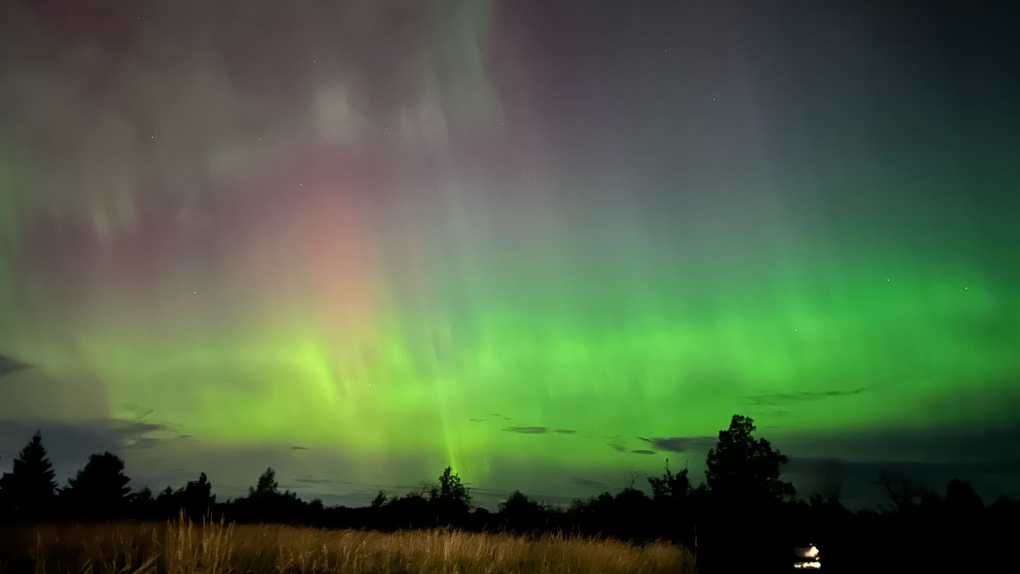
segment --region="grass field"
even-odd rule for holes
[[[440,530],[387,533],[346,530],[334,531],[273,525],[182,524],[126,524],[27,526],[0,530],[0,568],[3,572],[120,574],[145,573],[187,574],[200,573],[302,574],[321,573],[365,574],[372,573],[464,574],[499,573],[542,574],[687,573],[695,571],[693,558],[685,549],[663,543],[636,545],[621,542],[551,536],[531,539],[503,534],[482,534]]]

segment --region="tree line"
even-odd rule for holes
[[[319,500],[306,501],[279,486],[273,468],[268,468],[244,496],[219,502],[205,473],[177,489],[131,491],[121,458],[111,453],[93,454],[66,486],[59,487],[38,432],[15,458],[12,471],[0,477],[0,522],[20,523],[52,521],[165,520],[185,516],[195,520],[223,520],[247,523],[285,523],[331,528],[366,528],[384,530],[449,527],[480,531],[508,531],[526,535],[549,533],[618,538],[643,542],[662,538],[686,545],[698,554],[699,567],[708,572],[752,568],[758,571],[785,571],[791,566],[793,545],[811,543],[821,549],[826,571],[892,571],[898,568],[938,571],[970,568],[996,557],[969,549],[990,547],[999,541],[1007,545],[1020,529],[1020,501],[1003,497],[987,508],[968,482],[956,479],[948,484],[945,495],[917,488],[904,478],[882,473],[877,482],[888,493],[889,503],[879,510],[849,511],[841,503],[841,479],[835,475],[825,493],[799,500],[793,485],[780,479],[781,469],[789,460],[764,438],[755,438],[753,420],[736,414],[707,455],[705,480],[695,487],[686,467],[673,472],[668,465],[661,476],[647,478],[650,495],[631,484],[615,493],[608,492],[561,507],[546,505],[516,490],[494,511],[473,507],[471,493],[449,466],[437,479],[401,496],[380,492],[367,507],[326,506]]]

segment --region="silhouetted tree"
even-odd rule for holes
[[[168,485],[164,490],[160,491],[155,500],[158,504],[162,505],[166,504],[170,504],[175,495],[174,490]]]
[[[916,507],[917,501],[923,494],[923,490],[915,485],[907,478],[894,473],[886,469],[880,469],[877,483],[885,492],[887,497],[892,504],[893,510],[900,514],[903,514],[912,510]]]
[[[972,520],[985,508],[982,501],[969,482],[959,479],[952,479],[947,486],[944,507],[950,518],[956,521],[967,521]]]
[[[158,509],[156,500],[150,488],[147,486],[138,492],[132,493],[128,496],[128,504],[131,516],[145,520],[162,519],[166,519],[166,515],[160,516]]]
[[[69,479],[67,488],[61,493],[66,499],[73,513],[83,518],[99,520],[122,517],[127,509],[129,489],[128,484],[130,480],[124,473],[124,462],[117,456],[108,452],[101,454],[93,454],[83,469],[79,470],[76,477]]]
[[[211,515],[215,502],[216,497],[212,493],[212,486],[205,473],[201,473],[197,481],[189,481],[186,485],[180,492],[180,508],[184,510],[185,514],[193,519],[197,520],[202,517],[206,517]]]
[[[647,479],[652,491],[654,500],[662,502],[667,501],[685,501],[689,499],[691,491],[691,486],[688,474],[688,469],[685,467],[676,474],[673,474],[669,468],[669,462],[667,458],[665,471],[662,477],[650,477]]]
[[[380,490],[370,503],[370,507],[378,509],[382,507],[386,504],[388,500],[388,496],[386,492],[382,490]]]
[[[547,512],[545,506],[525,495],[517,489],[509,495],[506,501],[499,503],[499,513],[505,527],[518,532],[528,532],[536,530],[545,525]]]
[[[928,491],[923,493],[917,506],[917,509],[922,519],[929,520],[934,520],[940,518],[944,511],[944,501],[935,491]]]
[[[384,506],[382,523],[389,529],[406,528],[417,528],[435,526],[437,517],[429,500],[417,492],[410,492],[405,495],[392,498]]]
[[[228,503],[230,517],[245,522],[258,522],[303,523],[310,522],[316,510],[299,498],[295,493],[288,490],[281,491],[277,482],[275,469],[268,467],[258,479],[256,486],[250,487],[248,496]],[[321,513],[321,502],[317,510]]]
[[[25,520],[44,519],[52,509],[55,498],[57,485],[54,479],[54,473],[41,440],[41,435],[37,431],[13,462],[12,472],[4,474],[0,479],[0,497],[6,510],[15,518]]]
[[[652,514],[652,500],[643,492],[635,488],[624,488],[613,497],[612,512],[610,516],[612,528],[606,533],[613,533],[625,539],[647,539],[651,537],[653,525],[649,519]]]
[[[249,487],[249,497],[265,497],[279,494],[279,485],[275,478],[275,470],[269,466],[264,473],[259,478],[256,487]]]
[[[781,466],[789,461],[764,438],[757,439],[752,435],[756,429],[751,418],[735,413],[727,429],[719,432],[717,446],[711,449],[707,455],[706,482],[706,497],[702,498],[698,516],[698,541],[699,559],[705,562],[705,570],[728,571],[765,571],[783,564],[789,566],[778,528],[759,529],[753,535],[746,525],[752,522],[774,524],[780,520],[784,512],[783,499],[795,495],[794,485],[780,480]],[[733,552],[732,547],[741,547],[741,552]]]
[[[664,473],[661,477],[651,477],[647,479],[652,491],[652,500],[654,504],[654,513],[650,518],[654,519],[656,529],[669,538],[689,544],[693,543],[696,521],[696,509],[694,505],[694,497],[686,466],[675,474],[670,471],[668,459]]]
[[[459,501],[466,506],[470,506],[471,497],[468,490],[463,484],[458,474],[452,472],[452,468],[448,466],[439,478],[439,499]]]
[[[706,483],[709,490],[715,496],[731,503],[751,505],[776,501],[795,494],[793,484],[779,480],[781,465],[788,463],[788,457],[773,449],[766,439],[755,439],[752,435],[756,429],[751,418],[736,414],[732,417],[729,429],[720,432],[717,446],[709,451],[707,458]]]
[[[436,509],[438,519],[440,524],[446,524],[455,523],[465,517],[471,508],[471,497],[468,490],[463,484],[458,474],[452,472],[452,468],[448,466],[440,476],[438,487],[431,491],[430,502]]]
[[[838,460],[832,459],[826,461],[823,465],[822,471],[821,488],[821,494],[828,503],[834,505],[841,505],[842,494],[846,478],[846,464]]]

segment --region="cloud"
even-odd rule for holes
[[[810,402],[832,398],[859,395],[872,389],[874,387],[868,386],[849,390],[834,390],[819,392],[802,391],[796,392],[765,393],[747,396],[747,404],[757,406],[783,406],[791,403]]]
[[[309,447],[299,446],[294,445],[296,446],[289,446],[290,450],[296,450],[298,451],[309,450],[311,449]]]
[[[578,431],[571,429],[555,429],[551,431],[554,433],[565,434],[574,434]]]
[[[470,422],[474,422],[479,423],[484,422],[484,419],[481,419],[473,418],[468,420],[470,420]]]
[[[627,452],[628,450],[627,446],[622,443],[618,442],[612,442],[607,445],[619,452]]]
[[[962,478],[968,481],[988,504],[1004,493],[1013,498],[1020,487],[1020,457],[1012,456],[981,461],[965,462],[923,462],[904,460],[884,460],[860,462],[841,460],[839,475],[844,482],[843,502],[852,509],[877,506],[888,502],[885,493],[876,483],[880,472],[886,472],[909,479],[916,486],[944,495],[946,485],[954,478]],[[794,483],[800,496],[807,497],[826,488],[826,466],[834,459],[801,457],[791,457],[789,463],[783,467],[783,478]]]
[[[140,420],[156,411],[152,408],[145,407],[132,403],[125,403],[122,406],[126,411],[130,411],[134,420]]]
[[[170,425],[159,423],[153,423],[142,421],[128,421],[120,419],[114,419],[110,421],[112,429],[115,434],[129,435],[144,434],[152,432],[158,432],[171,430]]]
[[[695,436],[693,437],[663,437],[641,438],[641,440],[648,444],[657,451],[664,451],[680,453],[691,451],[706,451],[716,445],[717,437],[709,436]]]
[[[950,461],[973,462],[997,460],[1015,456],[1020,450],[1020,422],[1005,425],[976,428],[943,427],[935,428],[886,428],[851,430],[839,430],[797,433],[783,438],[783,449],[800,456],[845,458],[849,460],[908,460],[925,463]]]
[[[547,434],[549,431],[548,427],[538,426],[515,426],[502,429],[504,431],[520,434]]]
[[[0,356],[0,377],[18,371],[31,368],[31,365],[14,360],[1,355]]]
[[[629,451],[631,454],[652,455],[656,454],[656,451],[652,450],[640,449],[633,449]]]
[[[148,437],[138,437],[136,438],[131,438],[126,440],[122,446],[122,448],[129,449],[147,449],[156,447],[163,443],[164,439]]]
[[[908,478],[920,486],[944,493],[945,484],[952,478],[967,479],[988,503],[1004,492],[1014,497],[1020,489],[1020,423],[1011,422],[977,428],[965,428],[949,426],[930,428],[881,428],[789,433],[781,439],[781,448],[790,458],[790,463],[782,469],[797,486],[799,494],[807,496],[818,490],[825,462],[832,459],[844,460],[848,484],[848,504],[855,508],[883,502],[883,493],[874,485],[879,471],[883,469]],[[1018,403],[1007,395],[999,400],[1015,408]]]
[[[109,426],[109,432],[114,439],[119,441],[121,448],[130,449],[147,449],[155,447],[167,441],[178,438],[178,436],[170,437],[166,434],[174,432],[172,426],[164,423],[154,423],[142,421],[129,421],[118,419],[106,421]],[[105,423],[99,422],[92,423],[100,427]],[[163,436],[149,436],[153,433]]]

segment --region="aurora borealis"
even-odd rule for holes
[[[699,466],[706,443],[737,412],[753,416],[762,430],[793,456],[943,463],[998,461],[1003,452],[949,451],[895,437],[975,433],[1020,427],[1020,84],[1015,14],[941,3],[867,2],[837,8],[806,2],[601,2],[517,0],[128,2],[20,1],[0,6],[0,355],[33,365],[0,378],[4,465],[36,426],[85,430],[121,445],[133,476],[165,481],[206,470],[217,484],[242,488],[270,461],[309,491],[337,494],[417,483],[450,463],[478,489],[523,488],[552,495],[587,494],[577,476],[612,482],[615,471],[660,469],[665,457]]]

